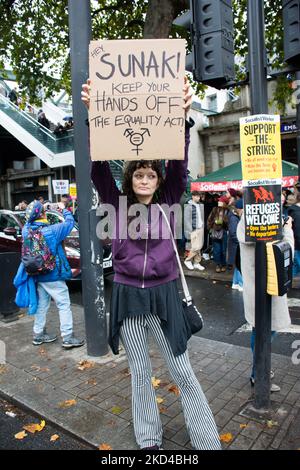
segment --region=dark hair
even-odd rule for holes
[[[144,168],[150,168],[155,171],[158,177],[158,182],[159,186],[153,196],[154,202],[160,202],[160,194],[163,183],[164,183],[162,169],[162,164],[160,160],[142,160],[138,161],[131,161],[125,165],[124,176],[122,186],[123,194],[127,196],[129,205],[134,204],[139,202],[133,190],[132,185],[132,178],[134,173],[137,169]]]
[[[69,198],[70,197],[69,194],[64,194],[60,197]]]
[[[201,196],[201,193],[199,191],[195,190],[194,189],[191,193],[192,196]]]

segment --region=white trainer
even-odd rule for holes
[[[205,270],[205,267],[203,266],[199,263],[194,263],[194,268],[199,270],[201,271]]]
[[[272,383],[270,387],[270,392],[280,392],[281,389],[280,386],[276,385],[277,384]]]
[[[185,260],[184,263],[186,267],[190,270],[194,270],[194,267],[191,261]]]
[[[240,288],[239,284],[232,284],[232,289],[237,290],[239,290],[239,286]]]

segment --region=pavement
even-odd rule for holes
[[[0,368],[0,393],[2,397],[32,411],[37,414],[37,423],[41,417],[48,423],[52,423],[96,448],[105,444],[116,450],[137,450],[132,424],[130,375],[125,354],[114,356],[110,353],[102,357],[88,357],[86,347],[69,350],[62,349],[60,341],[35,347],[31,344],[33,318],[21,311],[18,320],[6,323],[0,321],[0,339],[4,342],[6,350],[6,361]],[[247,348],[193,336],[189,342],[189,352],[192,365],[213,411],[221,438],[223,449],[241,450],[256,449],[284,449],[295,450],[300,448],[300,342],[293,356],[299,364],[293,364],[291,357],[272,353],[272,367],[275,371],[274,382],[281,386],[281,392],[271,394],[271,407],[267,414],[253,408],[253,392],[249,380],[252,359],[251,350]],[[164,431],[163,449],[168,450],[192,450],[185,426],[180,400],[166,366],[154,342],[150,339],[150,350],[154,378],[161,380],[156,390]],[[74,320],[74,330],[77,336],[84,336],[84,314],[82,306],[72,305]],[[52,301],[48,317],[47,331],[59,332],[58,312]],[[218,276],[218,280],[226,280],[224,275],[214,274],[213,266],[208,263],[206,272],[196,273],[202,276]],[[230,281],[232,273],[224,273]]]

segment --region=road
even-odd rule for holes
[[[229,283],[217,281],[207,280],[200,278],[186,277],[191,294],[202,313],[204,318],[204,328],[198,335],[202,337],[231,344],[249,347],[250,341],[250,330],[246,324],[243,312],[243,295],[238,291],[232,289]],[[290,312],[293,324],[297,325],[298,334],[290,333],[279,333],[272,344],[272,352],[288,356],[292,355],[293,350],[291,346],[294,340],[300,340],[300,289],[291,289],[288,294],[290,306]],[[82,305],[81,285],[73,283],[70,287],[71,301],[76,304]],[[107,308],[109,311],[109,301],[112,283],[112,278],[110,275],[105,282],[105,296]]]
[[[14,436],[23,431],[23,426],[34,423],[41,424],[41,418],[34,415],[30,412],[20,408],[5,400],[0,397],[0,450],[85,450],[89,450],[93,448],[79,441],[60,429],[46,422],[45,427],[39,432],[31,433],[26,431],[27,436],[20,440]],[[50,441],[51,436],[58,435],[58,439],[54,441]]]

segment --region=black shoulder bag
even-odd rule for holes
[[[172,242],[176,257],[180,273],[181,281],[184,293],[184,297],[182,301],[183,310],[189,324],[192,334],[199,332],[203,326],[203,320],[202,316],[197,307],[194,303],[189,291],[180,260],[175,240],[167,217],[165,213],[159,204],[157,204],[164,218],[171,235]]]

